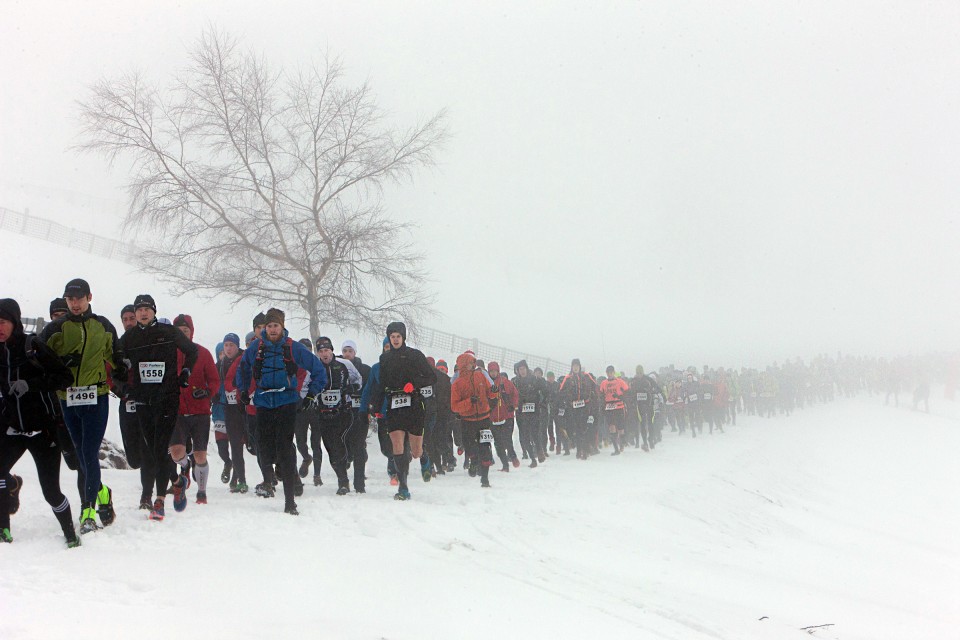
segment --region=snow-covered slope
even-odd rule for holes
[[[809,637],[802,627],[833,624],[813,631],[816,638],[956,638],[960,622],[960,550],[956,541],[960,512],[954,492],[960,480],[955,458],[960,440],[957,419],[883,407],[880,400],[861,397],[775,419],[745,418],[726,432],[693,440],[670,432],[653,454],[631,449],[617,459],[602,453],[586,462],[554,456],[539,468],[492,474],[493,489],[483,490],[461,470],[427,484],[412,483],[413,501],[395,503],[376,444],[371,439],[368,494],[337,497],[329,466],[323,488],[306,487],[298,519],[282,513],[282,501],[229,494],[214,476],[208,506],[193,505],[159,523],[149,522],[137,508],[138,472],[107,470],[104,480],[114,488],[119,515],[113,527],[85,537],[81,549],[65,550],[57,524],[40,495],[29,458],[16,469],[27,479],[21,511],[13,519],[14,544],[0,546],[0,637],[5,639],[99,637],[306,638],[724,638],[729,640]],[[63,484],[76,509],[74,480],[64,469]]]

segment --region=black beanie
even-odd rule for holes
[[[386,329],[386,336],[389,337],[393,333],[400,333],[405,343],[406,342],[407,336],[407,332],[406,327],[404,323],[399,321],[396,321],[389,323]]]
[[[125,314],[128,313],[135,313],[135,309],[134,305],[130,304],[129,304],[127,305],[126,305],[122,308],[120,313],[121,317]]]
[[[133,305],[135,309],[146,307],[152,309],[155,314],[157,311],[156,305],[154,300],[151,295],[147,294],[139,294],[135,299],[134,305]]]
[[[259,312],[253,319],[252,324],[252,328],[255,330],[258,325],[263,325],[267,324],[266,316],[263,312]]]
[[[316,344],[316,350],[327,349],[334,350],[333,344],[330,338],[325,336],[317,337]]]
[[[49,315],[52,317],[54,313],[59,312],[65,312],[69,313],[69,309],[64,298],[60,297],[55,299],[50,302],[49,311]]]

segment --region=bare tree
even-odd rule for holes
[[[433,301],[425,292],[420,253],[411,248],[409,226],[387,218],[382,204],[383,186],[410,177],[416,168],[432,164],[434,153],[445,138],[442,111],[423,123],[402,131],[388,126],[369,86],[347,87],[340,61],[327,59],[325,65],[288,73],[272,70],[261,56],[241,51],[236,40],[208,28],[190,53],[190,64],[167,89],[149,87],[138,74],[94,84],[89,99],[79,103],[83,134],[79,149],[101,153],[111,160],[132,158],[131,203],[124,230],[144,246],[143,266],[171,283],[176,293],[190,291],[211,297],[223,295],[281,306],[292,315],[308,319],[312,338],[319,336],[321,323],[381,331],[387,321],[401,317],[414,325]]]

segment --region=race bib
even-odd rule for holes
[[[125,402],[125,408],[127,413],[136,413],[136,402],[132,400]]]
[[[622,408],[617,405],[620,403],[613,402],[609,402],[611,403],[606,403],[606,410],[614,410]]]
[[[506,420],[504,420],[500,421],[491,423],[495,426],[501,426],[505,424]]]
[[[226,400],[228,404],[235,405],[238,403],[237,394],[237,390],[227,391],[225,393]]]
[[[637,395],[637,401],[639,402],[643,402],[647,401],[648,397],[648,393],[638,392]]]
[[[704,400],[711,400],[712,398],[712,394],[708,393],[705,393],[703,396]]]
[[[165,374],[165,362],[140,362],[139,366],[140,382],[144,384],[157,384],[161,383]]]
[[[420,389],[420,393],[423,398],[428,398],[433,397],[433,389],[432,385]]]
[[[66,402],[68,407],[96,405],[98,401],[97,394],[97,385],[91,385],[83,387],[68,387],[66,391]]]
[[[573,408],[583,408],[585,405],[585,400],[576,400],[578,401],[573,401],[571,404]]]
[[[489,429],[484,429],[480,431],[480,436],[479,441],[481,444],[486,443],[490,443],[494,441],[493,431]]]
[[[214,432],[219,433],[226,434],[227,430],[225,422],[221,421],[215,421],[214,424]]]
[[[341,389],[330,389],[322,391],[321,396],[321,403],[327,407],[335,407],[340,403],[341,397]]]
[[[524,403],[522,406],[522,413],[530,413],[535,412],[536,408],[535,403]]]
[[[587,420],[587,424],[593,424],[594,422],[594,416],[590,415]]]
[[[351,396],[350,403],[351,407],[355,409],[359,409],[361,406],[361,400],[358,398],[352,398]]]
[[[565,409],[563,408],[559,408],[558,411],[557,415],[562,418],[565,414]]]
[[[396,409],[403,408],[411,406],[411,396],[406,394],[402,395],[394,396],[391,400],[390,409]]]
[[[696,394],[690,394],[688,398],[690,402],[694,402],[698,400],[698,395]]]

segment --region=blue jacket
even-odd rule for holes
[[[244,352],[236,374],[236,385],[238,389],[249,389],[257,359],[263,346],[263,359],[260,366],[261,373],[251,402],[257,407],[270,409],[301,402],[296,371],[289,375],[283,356],[283,346],[289,344],[292,358],[297,368],[302,368],[310,373],[310,381],[308,395],[317,396],[325,386],[327,381],[325,369],[318,357],[298,341],[289,340],[287,329],[284,330],[282,339],[275,343],[267,340],[265,328],[260,337],[254,340]]]
[[[371,368],[368,380],[362,391],[361,404],[360,412],[367,412],[372,398],[374,394],[374,390],[381,386],[380,379],[380,362],[374,364]],[[386,414],[388,401],[385,396],[379,411],[374,411],[374,413]]]

